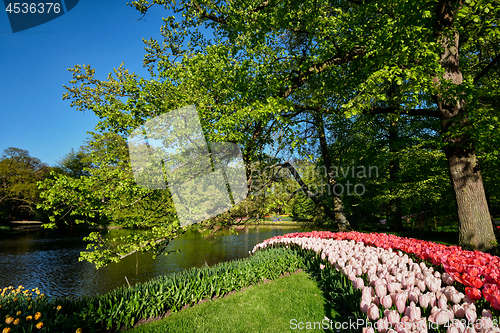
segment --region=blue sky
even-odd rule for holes
[[[6,11],[0,12],[0,155],[8,146],[28,150],[31,156],[39,158],[42,162],[53,165],[73,148],[77,150],[88,136],[87,131],[93,131],[98,119],[91,111],[80,112],[70,106],[70,100],[63,101],[64,84],[68,85],[72,75],[67,69],[79,64],[87,64],[96,69],[96,78],[103,79],[123,62],[129,71],[149,78],[148,72],[141,65],[146,52],[142,40],[152,38],[161,40],[160,29],[162,18],[171,14],[162,7],[154,5],[145,17],[139,21],[141,14],[133,8],[126,5],[128,0],[118,1],[81,0],[71,11],[58,18],[39,26],[16,33],[12,33]]]

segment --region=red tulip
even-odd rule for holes
[[[473,300],[478,300],[482,297],[481,292],[481,291],[476,288],[472,288],[466,287],[465,290],[466,293],[469,298]]]

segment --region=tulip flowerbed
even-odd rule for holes
[[[317,260],[320,271],[331,271],[348,279],[353,289],[362,291],[351,295],[358,295],[359,309],[364,313],[363,331],[372,332],[427,332],[431,331],[444,332],[499,332],[500,298],[500,258],[478,251],[466,251],[457,246],[447,246],[431,242],[385,234],[366,234],[355,232],[343,233],[321,232],[287,234],[283,236],[277,236],[255,246],[252,252],[269,247],[280,246],[298,247]]]

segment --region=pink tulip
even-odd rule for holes
[[[389,324],[387,320],[387,318],[381,318],[376,322],[375,327],[377,330],[377,332],[383,333],[387,332],[388,328],[389,328]]]
[[[408,317],[405,316],[401,318],[400,322],[395,324],[396,330],[399,333],[403,333],[401,332],[407,333],[411,332],[411,327],[412,329],[413,324]]]
[[[406,302],[404,298],[401,294],[397,294],[396,297],[396,303],[395,303],[397,311],[400,313],[403,313],[405,309],[405,304]]]
[[[453,320],[450,326],[450,327],[454,327],[458,329],[458,332],[464,332],[465,328],[465,326],[463,322],[458,320]]]
[[[366,302],[371,303],[372,297],[370,293],[362,293],[362,300]]]
[[[364,280],[361,278],[356,278],[355,282],[354,283],[354,288],[357,289],[362,289],[364,286]]]
[[[460,293],[456,291],[450,293],[450,298],[449,296],[450,301],[454,303],[454,304],[458,304],[461,300],[463,298],[463,294]]]
[[[415,278],[412,276],[411,276],[407,278],[406,283],[406,288],[408,289],[413,288],[413,287],[415,284]]]
[[[453,326],[449,326],[446,332],[447,333],[460,333],[459,329],[457,327]]]
[[[417,280],[417,287],[421,290],[419,291],[424,292],[426,289],[426,285],[424,281],[422,280]]]
[[[494,325],[492,318],[488,317],[483,317],[479,319],[476,327],[476,331],[480,331],[481,329],[485,331],[486,330],[493,327]],[[496,324],[498,324],[497,322]]]
[[[417,303],[419,298],[419,292],[415,289],[414,289],[410,291],[408,295],[408,299],[412,302],[413,302]]]
[[[365,327],[364,329],[363,327],[362,333],[375,333],[374,329],[371,327]]]
[[[321,264],[320,263],[320,268],[322,271],[325,267],[325,265]]]
[[[465,328],[464,333],[476,333],[476,332],[475,328],[474,328],[470,326],[469,326]]]
[[[389,310],[389,312],[387,315],[387,321],[392,324],[394,324],[399,323],[399,322],[401,319],[398,312],[395,310]]]
[[[463,306],[465,310],[470,309],[474,311],[475,313],[477,310],[475,304],[471,303],[464,303],[464,305]]]
[[[471,299],[468,295],[465,295],[463,299],[464,303],[468,303],[472,304],[475,303],[475,300]]]
[[[414,322],[414,330],[415,330],[419,333],[427,333],[428,331],[428,324],[426,318],[422,318],[419,320]]]
[[[370,295],[370,297],[373,297],[375,294],[373,288],[369,286],[364,286],[362,289],[362,293],[365,294],[365,293]]]
[[[377,306],[381,305],[380,304],[380,299],[376,296],[375,295],[372,299],[372,303],[376,305]]]
[[[428,289],[432,292],[436,292],[439,288],[438,282],[436,280],[430,279],[429,280],[429,284],[427,284]]]
[[[419,320],[421,315],[420,308],[415,306],[415,303],[413,302],[410,303],[408,318],[409,317],[411,321]]]
[[[452,285],[454,282],[453,278],[449,274],[445,272],[446,273],[443,273],[441,277],[443,281],[446,285]]]
[[[378,307],[374,304],[373,304],[369,306],[367,314],[367,317],[372,320],[377,320],[379,317],[379,311]]]
[[[369,306],[370,306],[371,302],[366,302],[365,300],[361,300],[360,307],[361,311],[365,314],[367,314]]]
[[[409,318],[410,316],[410,310],[411,310],[410,306],[406,306],[404,313],[404,316]]]
[[[375,288],[375,292],[378,297],[381,298],[387,295],[387,290],[386,286],[382,284],[378,284]]]
[[[430,299],[429,304],[431,307],[435,307],[437,304],[437,300],[434,293],[430,293],[429,295]]]
[[[420,308],[419,308],[414,305],[416,304],[412,302],[413,306],[411,305],[406,307],[405,309],[404,316],[409,318],[411,322],[412,321],[413,321],[420,318],[421,313],[420,312]]]
[[[447,312],[443,310],[436,313],[435,317],[435,321],[438,325],[442,325],[448,322],[449,320],[449,316]]]
[[[442,309],[447,309],[447,300],[445,295],[441,295],[439,298],[438,303],[438,307]]]
[[[482,315],[483,319],[485,317],[493,319],[493,317],[491,311],[486,309],[483,309],[482,311]]]
[[[395,285],[394,283],[388,283],[387,286],[387,290],[389,294],[392,294],[396,292]]]
[[[449,319],[449,321],[453,321],[454,319],[454,312],[450,309],[445,309],[447,310],[443,310],[447,312]]]
[[[386,308],[390,308],[391,307],[393,302],[392,301],[391,295],[386,295],[380,299],[380,304]]]
[[[465,311],[465,316],[468,321],[472,323],[477,319],[477,315],[476,311],[470,308],[467,308]]]
[[[431,315],[433,315],[437,314],[440,310],[438,307],[435,306],[431,308]]]
[[[462,306],[458,304],[454,304],[452,307],[453,313],[454,311],[454,316],[458,318],[463,318],[465,315],[465,310]]]
[[[419,303],[421,307],[425,309],[426,308],[429,306],[430,299],[429,295],[425,294],[421,294],[420,296],[419,294]]]

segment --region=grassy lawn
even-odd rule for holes
[[[326,317],[333,319],[339,315],[329,305],[316,283],[304,271],[286,277],[280,278],[272,282],[250,287],[243,291],[230,295],[225,298],[206,302],[173,314],[162,320],[142,325],[128,332],[244,332],[294,332],[299,330],[295,324],[311,322],[321,322]],[[321,329],[307,330],[308,331],[324,331]],[[291,325],[291,319],[296,319],[295,323]]]

